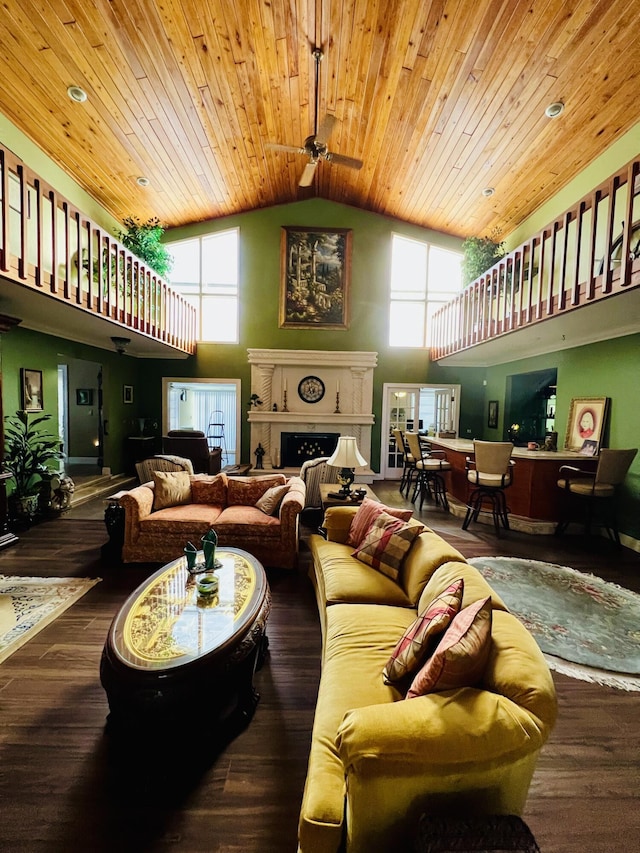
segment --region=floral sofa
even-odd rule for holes
[[[119,504],[124,510],[125,516],[122,558],[123,562],[166,562],[181,555],[187,542],[191,541],[199,547],[201,537],[213,526],[217,534],[219,547],[232,546],[241,548],[256,556],[264,565],[291,568],[296,567],[298,551],[298,519],[305,502],[305,485],[298,477],[287,478],[282,474],[254,477],[228,477],[223,473],[213,475],[153,471],[153,480],[127,492],[119,498]]]
[[[537,758],[556,720],[556,696],[549,669],[534,639],[476,569],[435,532],[414,522],[391,517],[385,510],[354,539],[356,507],[328,508],[324,521],[326,536],[312,535],[309,540],[313,559],[310,574],[316,595],[322,631],[322,669],[299,825],[299,853],[368,853],[411,849],[421,814],[485,815],[522,814]],[[411,527],[409,550],[402,546],[387,566],[384,548],[391,550],[392,539]]]

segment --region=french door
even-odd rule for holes
[[[396,446],[393,429],[399,429],[403,432],[420,432],[433,435],[442,430],[454,430],[458,433],[460,385],[433,385],[395,384],[385,383],[383,390],[381,465],[381,473],[384,479],[401,479],[403,467],[402,449]]]

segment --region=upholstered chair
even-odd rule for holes
[[[340,469],[327,464],[329,457],[318,457],[318,458],[307,460],[302,464],[299,475],[305,484],[306,490],[306,497],[304,509],[319,509],[322,505],[320,491],[320,485],[326,483],[338,483],[337,479]]]
[[[220,447],[209,448],[207,439],[202,431],[192,430],[171,430],[162,439],[162,446],[163,454],[176,455],[190,459],[195,473],[215,474],[220,471],[222,451]]]
[[[145,459],[135,464],[135,467],[138,480],[141,484],[152,481],[152,473],[159,471],[166,472],[185,471],[190,474],[194,473],[193,466],[191,460],[186,458],[170,455],[159,455]]]
[[[612,540],[620,544],[617,522],[616,503],[617,494],[637,453],[637,449],[601,449],[596,471],[590,471],[567,465],[561,466],[559,470],[560,478],[557,484],[567,494],[564,517],[556,527],[556,535],[565,531],[574,514],[584,520],[586,530],[588,534],[597,511],[596,522],[603,526]]]
[[[404,494],[408,497],[410,489],[416,469],[415,460],[407,447],[405,436],[402,430],[395,428],[392,431],[398,450],[402,453],[403,461],[403,471],[399,489],[400,493]]]
[[[469,496],[465,518],[462,526],[466,531],[471,521],[477,521],[481,511],[491,511],[493,519],[496,535],[500,537],[500,525],[509,530],[508,510],[504,490],[512,484],[514,463],[511,457],[514,445],[510,442],[494,442],[474,440],[474,458],[467,457],[466,462],[467,480],[475,487]]]
[[[429,498],[434,497],[437,505],[441,505],[445,511],[449,509],[444,479],[441,473],[451,469],[451,464],[446,460],[446,452],[432,449],[429,444],[422,441],[418,433],[407,432],[405,436],[408,446],[408,451],[414,461],[415,471],[415,482],[412,501],[416,500],[418,493],[420,494],[420,510],[422,508],[425,497]]]

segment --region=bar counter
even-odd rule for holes
[[[558,488],[559,470],[562,465],[572,465],[588,470],[596,470],[598,457],[587,457],[575,451],[559,450],[555,452],[540,450],[530,451],[522,447],[514,447],[512,458],[515,463],[512,485],[506,489],[505,495],[511,516],[510,523],[514,529],[534,533],[552,533],[560,517],[563,498],[562,490]],[[467,457],[473,457],[473,444],[472,440],[428,437],[427,441],[436,449],[446,451],[447,459],[452,467],[446,478],[448,494],[466,510],[468,496],[474,487],[468,482],[465,467]],[[461,510],[453,504],[453,511],[457,516]]]

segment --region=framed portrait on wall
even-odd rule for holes
[[[123,402],[126,404],[133,404],[133,397],[134,389],[132,385],[123,385]]]
[[[23,368],[20,369],[21,382],[21,395],[22,409],[26,412],[38,412],[43,411],[43,376],[42,371]]]
[[[279,327],[287,328],[349,329],[349,312],[351,253],[351,230],[340,228],[313,228],[294,226],[284,226],[281,235],[281,282],[279,316]]]
[[[586,397],[571,399],[564,447],[569,450],[580,451],[588,440],[593,449],[593,443],[599,449],[604,434],[610,401],[608,397]]]
[[[93,406],[93,389],[82,389],[78,388],[80,389],[76,389],[76,404],[80,406]]]
[[[499,401],[495,400],[490,400],[488,404],[488,417],[487,424],[488,428],[497,428],[498,424],[498,419]]]

